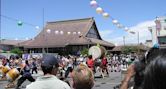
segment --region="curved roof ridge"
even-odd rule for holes
[[[94,18],[92,17],[87,17],[89,18],[84,18],[74,19],[62,20],[56,21],[46,22],[50,24],[53,23],[57,23],[64,22],[68,22],[75,21],[73,22],[78,21],[79,21],[92,20]]]

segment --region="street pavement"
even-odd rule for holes
[[[123,76],[121,76],[121,72],[110,72],[109,77],[106,76],[105,78],[101,78],[99,73],[96,73],[95,76],[95,84],[93,88],[94,89],[115,89],[113,87],[120,84],[121,80],[122,80]],[[0,81],[0,89],[6,89],[4,87],[7,83],[7,81]],[[30,84],[30,83],[27,79],[22,85],[21,89],[25,89],[26,85]],[[42,73],[40,70],[38,74],[33,74],[33,77],[36,78],[37,78],[37,77],[42,75]],[[15,88],[11,88],[9,89],[13,89]],[[69,79],[70,81],[70,78]]]

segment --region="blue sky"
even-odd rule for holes
[[[56,21],[70,19],[85,18],[90,17],[94,17],[95,21],[96,21],[99,32],[100,32],[103,39],[112,42],[119,44],[122,44],[123,40],[123,36],[126,36],[126,42],[130,43],[134,42],[136,39],[136,36],[132,35],[134,37],[130,37],[130,35],[122,29],[118,29],[114,24],[113,26],[111,19],[106,19],[102,17],[102,15],[97,14],[95,10],[95,8],[90,7],[90,0],[1,0],[1,14],[6,16],[26,22],[31,24],[40,26],[41,29],[42,27],[42,11],[44,7],[45,13],[45,22],[48,21]],[[131,28],[139,26],[139,24],[143,24],[144,22],[146,27],[147,26],[146,24],[151,24],[157,15],[158,16],[162,16],[166,15],[166,10],[165,6],[166,0],[95,0],[98,2],[99,6],[103,8],[105,10],[104,11],[108,12],[110,16],[116,19],[124,25]],[[32,38],[37,35],[38,31],[39,30],[36,30],[35,26],[31,26],[26,24],[21,25],[23,26],[18,26],[16,21],[10,20],[3,17],[1,17],[1,22],[2,38],[9,39],[16,39],[14,38],[21,39]],[[145,39],[150,39],[149,35],[147,38],[143,38],[146,36],[142,36],[142,39],[140,39],[143,43]],[[130,38],[135,38],[135,39],[128,39],[127,41],[127,37]],[[144,34],[142,35],[146,35],[148,34]],[[133,41],[131,42],[131,40],[135,40]]]

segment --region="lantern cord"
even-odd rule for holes
[[[38,25],[36,25],[22,21],[11,17],[9,17],[5,15],[3,15],[1,14],[0,16],[6,19],[13,21],[20,21],[25,24],[31,26],[36,27]]]
[[[119,22],[115,25],[119,28],[123,29],[127,28],[118,21]],[[117,19],[115,19],[110,15],[109,17],[112,21],[115,20]],[[97,7],[100,7],[99,3],[98,5],[97,3]],[[97,1],[95,0],[89,0],[92,1]],[[105,12],[103,9],[103,14]]]

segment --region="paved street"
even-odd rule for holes
[[[120,84],[121,78],[121,73],[119,72],[111,72],[109,76],[110,77],[105,77],[104,79],[99,77],[100,74],[98,73],[94,76],[96,76],[95,81],[95,85],[93,89],[113,89],[113,87],[119,84]],[[6,89],[4,87],[7,83],[7,81],[0,81],[0,89]],[[25,82],[24,82],[22,86],[24,87],[21,89],[24,89],[25,86],[31,82],[27,81]],[[38,74],[33,74],[33,75],[36,79],[38,75],[39,76],[42,74],[40,73]],[[9,89],[13,89],[15,88],[11,88]]]

